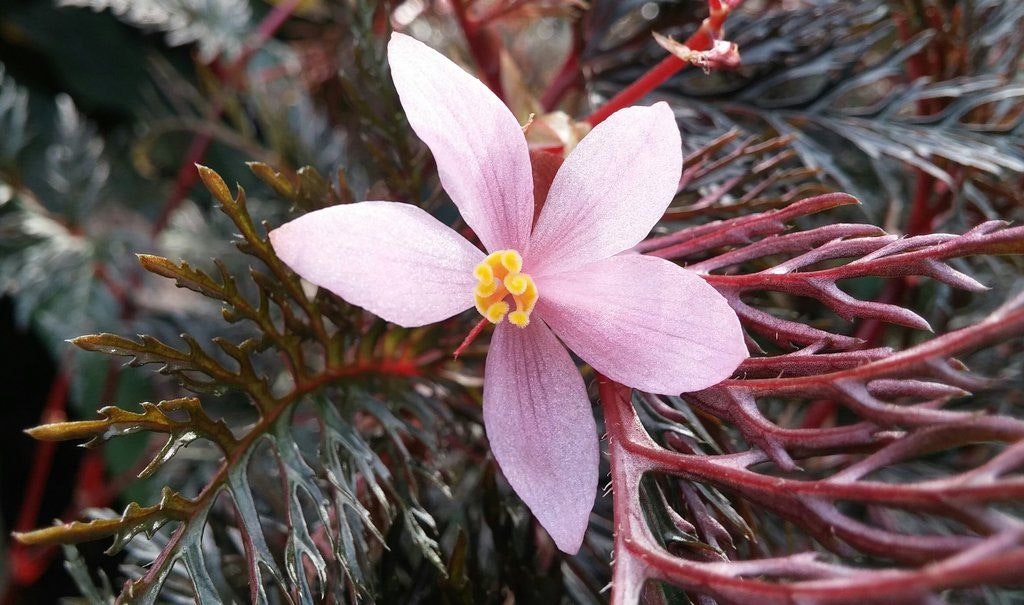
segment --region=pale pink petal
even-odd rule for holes
[[[412,128],[433,152],[442,184],[469,225],[489,251],[504,249],[525,250],[533,218],[533,183],[527,145],[519,123],[509,110],[485,85],[439,53],[408,36],[394,33],[388,46],[389,58],[394,82]]]
[[[697,275],[663,259],[635,254],[623,254],[592,263],[563,274],[541,276],[536,281],[541,298],[535,311],[570,348],[597,371],[625,385],[658,394],[676,394],[707,388],[728,377],[748,354],[738,318],[722,296]]]
[[[649,107],[632,107],[620,110],[593,129],[568,156],[554,179],[530,241],[529,265],[534,272],[547,272],[579,265],[611,256],[632,247],[646,237],[671,202],[680,181],[682,165],[681,139],[672,110],[662,102]]]
[[[566,350],[541,321],[533,321],[523,329],[504,322],[496,325],[486,363],[483,408],[485,425],[491,448],[506,478],[562,551],[574,555],[581,545],[596,494],[599,461],[598,440],[590,403],[581,375]]]
[[[303,278],[387,320],[405,327],[421,326],[448,318],[473,306],[473,267],[483,259],[483,253],[458,234],[418,207],[397,202],[369,201],[331,207],[304,215],[270,232],[270,238],[275,251],[284,262]]]

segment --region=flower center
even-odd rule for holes
[[[501,250],[490,254],[474,268],[474,275],[479,282],[474,291],[476,307],[480,314],[495,325],[507,316],[510,323],[523,328],[529,324],[529,317],[539,297],[538,291],[531,276],[521,272],[523,260],[520,254],[514,250]],[[510,294],[515,305],[515,310],[510,313],[510,304],[504,300]]]

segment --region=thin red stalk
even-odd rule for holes
[[[611,600],[614,604],[637,602],[643,587],[643,571],[634,571],[635,559],[627,551],[629,544],[638,534],[643,537],[645,527],[642,512],[632,507],[632,494],[639,484],[639,478],[648,467],[642,461],[631,458],[624,449],[624,442],[631,438],[629,427],[625,426],[618,411],[622,397],[629,397],[629,390],[599,374],[598,379],[599,398],[604,414],[609,444],[609,458],[612,480],[614,553],[624,553],[614,557]],[[642,581],[636,581],[638,574]]]
[[[596,125],[608,118],[615,111],[634,104],[664,82],[673,75],[687,66],[686,62],[673,55],[669,55],[638,79],[611,99],[584,120],[592,125]]]
[[[104,262],[96,262],[93,267],[94,275],[97,279],[105,285],[108,291],[118,302],[122,309],[127,305],[128,293],[123,286],[113,279]]]
[[[212,143],[212,134],[202,132],[193,139],[177,171],[175,181],[171,191],[151,229],[151,237],[156,238],[167,226],[171,217],[184,200],[187,194],[198,181],[198,175],[194,164],[201,163]],[[237,85],[236,79],[243,70],[254,53],[276,33],[298,7],[302,0],[288,0],[274,7],[258,26],[256,31],[246,43],[241,53],[219,77],[220,82],[230,86]],[[218,101],[213,108],[213,119],[219,118],[224,110],[224,101]]]
[[[934,229],[936,215],[948,206],[949,192],[934,201],[937,178],[917,168],[916,175],[915,192],[904,230],[907,236],[930,234]],[[885,324],[877,319],[867,319],[860,323],[854,335],[864,341],[864,348],[874,347],[881,343]],[[898,305],[913,288],[910,278],[904,277],[888,284],[875,302]],[[836,401],[827,400],[815,402],[809,410],[803,424],[805,428],[817,427],[834,413],[837,407]],[[942,68],[938,65],[927,61],[921,51],[908,58],[906,67],[909,80],[915,81]],[[900,38],[904,44],[913,36],[907,16],[896,13],[893,18]],[[917,113],[923,116],[930,115],[938,110],[935,99],[920,99],[917,104]]]
[[[232,75],[236,75],[256,51],[265,43],[272,38],[297,9],[303,0],[288,0],[276,5],[259,24],[256,31],[247,42],[242,52],[232,65]]]
[[[595,126],[607,118],[616,111],[634,104],[689,64],[674,55],[669,55],[634,82],[611,99],[584,120]],[[721,32],[723,24],[730,12],[742,4],[743,0],[723,4],[717,0],[709,0],[710,15],[701,26],[685,43],[688,48],[698,51],[709,50]]]
[[[581,77],[579,57],[578,37],[574,32],[574,42],[563,64],[540,99],[541,105],[545,111],[553,111],[565,95]]]
[[[35,447],[35,452],[24,497],[14,527],[14,531],[29,531],[38,525],[40,511],[52,468],[57,445],[55,442],[38,442]],[[2,602],[6,604],[14,601],[18,587],[30,585],[40,577],[48,565],[49,560],[40,553],[16,543],[11,546],[8,556],[8,564],[12,575],[10,589],[4,596]],[[46,400],[40,420],[40,424],[66,421],[66,409],[70,379],[65,370],[66,363],[61,363],[58,368]]]
[[[479,321],[465,338],[453,354],[453,357],[457,359],[479,335],[485,328],[489,322],[485,317]]]
[[[204,133],[196,136],[192,141],[184,158],[177,171],[172,190],[151,228],[150,235],[154,239],[165,230],[169,223],[171,217],[184,200],[187,194],[198,181],[198,174],[194,164],[200,163],[210,147],[212,140],[212,134]],[[223,105],[218,103],[215,113],[218,118],[223,110]]]
[[[905,228],[906,235],[915,235],[931,233],[934,227],[934,218],[949,203],[941,199],[933,200],[937,179],[918,168],[914,197]],[[940,80],[943,70],[942,58],[946,53],[933,54],[929,61],[929,50],[936,50],[934,44],[929,44],[926,48],[908,58],[906,67],[909,80],[913,82],[926,77],[934,77]],[[907,16],[897,13],[894,17],[898,33],[903,43],[907,43],[914,35]],[[933,115],[941,109],[941,100],[932,98],[922,98],[917,103],[917,113],[922,116]],[[942,24],[932,24],[937,30],[941,30]],[[919,30],[925,26],[924,22],[917,24]]]
[[[745,468],[768,459],[762,452],[751,450],[741,454],[710,456],[685,454],[661,448],[647,437],[644,441],[624,440],[623,447],[632,456],[646,461],[655,470],[695,481],[707,482],[755,498],[772,497],[787,498],[808,496],[833,501],[857,501],[925,511],[941,510],[952,502],[961,503],[1012,502],[1020,500],[1024,495],[1024,480],[1012,477],[989,483],[979,483],[956,479],[940,479],[898,484],[875,481],[838,482],[780,478],[752,471]]]
[[[818,429],[822,427],[833,418],[835,413],[838,409],[838,403],[830,399],[818,400],[811,403],[800,425],[800,429]]]
[[[925,75],[926,71],[921,53],[916,53],[907,59],[907,70],[909,78],[913,81]],[[913,36],[907,16],[901,13],[894,13],[893,18],[896,28],[898,34],[902,43],[906,44]]]
[[[904,230],[907,236],[923,235],[933,233],[936,215],[948,206],[949,192],[944,192],[939,199],[934,200],[937,178],[917,168],[916,175],[915,192]],[[854,336],[864,341],[863,348],[870,348],[880,344],[886,324],[877,319],[868,319],[861,322]],[[830,400],[816,401],[809,409],[802,426],[806,428],[817,428],[837,410],[837,402]],[[898,305],[913,288],[910,278],[904,277],[888,284],[875,302]],[[906,66],[908,78],[914,81],[941,70],[941,65],[926,61],[923,51],[908,57]],[[897,13],[893,17],[898,35],[903,43],[907,43],[913,36],[907,16]],[[930,115],[939,109],[936,104],[937,99],[920,99],[917,104],[917,114],[924,116]]]
[[[466,40],[469,49],[481,73],[482,80],[499,98],[504,99],[500,78],[499,63],[493,59],[491,54],[486,47],[480,22],[475,21],[469,16],[467,8],[464,4],[464,0],[451,0],[453,11]]]
[[[933,359],[941,359],[975,350],[1012,334],[1019,334],[1024,328],[1024,308],[1016,308],[999,315],[994,315],[975,325],[942,335],[912,348],[866,364],[825,374],[774,378],[761,378],[745,380],[729,379],[722,382],[721,386],[738,387],[755,394],[773,394],[808,392],[817,387],[828,387],[844,380],[879,379],[898,375],[902,369]]]
[[[480,18],[477,22],[478,26],[484,26],[511,13],[527,4],[528,0],[513,0],[505,5],[494,9]]]
[[[930,204],[936,178],[918,169],[915,195],[905,230],[908,236],[923,235],[933,233],[936,207],[943,208],[946,202],[940,201],[935,205]],[[900,305],[909,292],[913,290],[913,278],[905,276],[888,283],[882,292],[873,302],[887,304]],[[876,318],[861,321],[853,336],[864,341],[860,348],[870,348],[880,345],[885,331],[886,323]],[[815,401],[810,408],[802,424],[803,428],[818,428],[838,410],[838,404],[833,400]]]
[[[39,522],[39,513],[52,467],[57,445],[55,442],[37,442],[27,485],[17,519],[14,525],[14,531],[27,531],[37,526]],[[68,418],[66,413],[70,383],[68,368],[71,355],[67,353],[57,366],[56,373],[45,401],[39,424],[62,422]],[[13,585],[26,585],[32,583],[45,569],[46,561],[40,563],[38,553],[32,554],[17,545],[10,550],[9,563],[15,574]],[[103,265],[97,264],[96,275],[119,301],[124,302],[124,292],[111,278]]]
[[[120,491],[120,486],[107,484],[101,449],[90,449],[82,458],[76,478],[76,484],[72,494],[72,502],[65,512],[64,517],[75,517],[85,508],[109,505]],[[52,467],[52,462],[57,442],[44,441],[37,444],[29,486],[14,531],[19,532],[29,531],[39,524],[39,510]],[[10,564],[14,574],[12,588],[33,585],[45,572],[58,550],[54,547],[30,547],[15,542],[10,551]],[[70,381],[66,368],[71,355],[67,355],[60,366],[39,424],[61,422],[66,420],[67,393]],[[104,380],[100,398],[103,403],[114,403],[120,379],[122,366],[111,358]],[[133,313],[127,298],[122,298],[122,319],[128,320]],[[13,599],[13,590],[4,600],[5,604]]]
[[[907,220],[905,231],[907,235],[918,235],[932,233],[937,206],[942,206],[941,202],[937,204],[932,203],[936,179],[922,170],[918,169],[915,188],[915,193],[910,211]]]
[[[39,512],[52,464],[56,443],[52,442],[38,442],[35,456],[29,476],[29,481],[18,518],[14,525],[15,531],[28,531],[37,525]],[[47,397],[40,420],[40,424],[66,421],[66,406],[70,379],[64,368],[65,364],[61,364],[54,379]]]
[[[108,505],[116,496],[119,491],[106,486],[102,453],[94,449],[86,453],[81,462],[72,496],[73,501],[66,512],[66,516],[75,516],[84,508]],[[39,524],[38,512],[52,466],[52,461],[57,442],[38,442],[29,486],[15,530],[19,532],[29,531]],[[45,572],[56,552],[55,548],[32,548],[17,543],[11,550],[11,566],[16,572],[14,586],[26,586],[35,583]],[[66,407],[69,378],[66,370],[71,355],[67,355],[61,364],[41,419],[40,424],[66,421]],[[96,275],[119,301],[122,320],[130,320],[134,313],[131,300],[120,285],[113,281],[103,265],[98,263],[95,269]],[[122,366],[111,358],[104,380],[100,398],[103,403],[114,403],[120,379]]]

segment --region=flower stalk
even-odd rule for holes
[[[670,54],[652,68],[589,115],[585,121],[592,125],[597,125],[623,107],[634,105],[678,72],[691,64],[674,54]],[[724,2],[717,0],[708,0],[709,14],[698,30],[682,44],[689,49],[697,52],[710,50],[721,37],[723,25],[731,12],[743,5],[743,0]]]

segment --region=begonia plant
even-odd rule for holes
[[[47,338],[61,364],[38,426],[26,431],[41,443],[25,471],[28,477],[0,585],[3,603],[23,603],[62,546],[69,573],[89,603],[683,603],[716,604],[1011,603],[1019,600],[1024,551],[1023,297],[1018,293],[1024,238],[1017,185],[1024,174],[1024,92],[1015,69],[1024,55],[1024,7],[999,2],[613,2],[609,1],[281,2],[254,12],[246,0],[132,3],[74,0],[139,28],[167,32],[167,44],[193,44],[199,78],[181,77],[179,55],[151,67],[161,98],[124,132],[96,126],[70,96],[55,96],[53,130],[34,131],[43,103],[0,70],[0,283],[26,325]],[[40,511],[59,440],[88,445],[64,521],[49,525]],[[120,566],[113,584],[90,551],[73,545],[105,537]],[[193,137],[161,182],[161,163],[183,130]],[[255,160],[225,182],[239,151]],[[143,176],[167,187],[123,188]],[[127,358],[126,366],[69,350]],[[155,192],[167,195],[156,208],[138,201]]]
[[[637,254],[631,249],[651,231],[675,195],[682,172],[681,144],[672,111],[666,104],[619,110],[587,135],[558,169],[542,207],[535,211],[532,174],[526,140],[516,119],[489,89],[433,50],[407,36],[395,33],[389,45],[391,72],[410,123],[433,152],[442,183],[481,242],[486,253],[415,205],[374,201],[335,206],[305,215],[269,233],[277,255],[302,277],[387,320],[409,328],[442,321],[473,306],[495,329],[484,373],[483,416],[490,444],[507,479],[564,551],[574,555],[582,542],[598,481],[598,438],[584,382],[558,338],[598,371],[629,386],[656,394],[676,395],[709,387],[728,377],[748,354],[737,317],[722,295],[695,274],[659,257]]]

